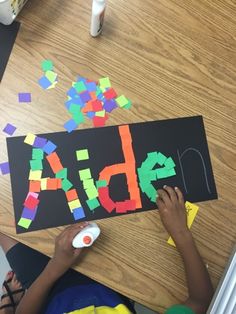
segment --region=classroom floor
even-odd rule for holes
[[[0,245],[0,248],[0,283],[0,287],[3,282],[7,272],[10,270],[10,267],[6,259],[3,251],[1,247]],[[154,312],[137,303],[135,303],[135,308],[138,314],[153,314],[157,312]],[[0,293],[0,297],[2,293],[2,291],[1,290]]]

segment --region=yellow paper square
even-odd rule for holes
[[[42,178],[41,181],[41,188],[42,192],[43,190],[47,190],[47,179],[49,178]]]
[[[34,134],[30,133],[29,132],[25,138],[24,143],[25,143],[32,146],[33,145],[36,138],[36,136]]]
[[[189,229],[190,229],[193,222],[196,216],[199,209],[199,207],[198,206],[187,201],[185,202],[185,206],[187,214],[187,224]],[[170,236],[167,242],[170,245],[175,246],[175,244],[172,238]]]
[[[70,202],[68,202],[68,205],[71,211],[72,211],[76,208],[82,207],[81,206],[81,204],[79,200],[77,199],[75,200],[74,200]]]
[[[41,179],[42,175],[42,171],[40,170],[34,171],[30,170],[29,176],[29,180],[36,180],[36,181]]]

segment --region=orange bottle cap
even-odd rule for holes
[[[92,241],[91,237],[89,236],[84,236],[83,240],[84,244],[89,245]]]

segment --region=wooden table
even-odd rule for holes
[[[96,80],[103,76],[109,76],[114,87],[119,93],[123,93],[134,102],[131,111],[117,110],[111,114],[107,125],[195,115],[202,114],[204,118],[213,167],[220,200],[200,204],[200,211],[192,228],[193,233],[200,251],[209,267],[209,272],[216,287],[236,238],[236,206],[235,189],[236,161],[235,148],[236,128],[235,124],[236,92],[236,25],[235,21],[236,7],[234,1],[154,0],[110,0],[108,4],[103,35],[96,39],[89,37],[90,9],[90,1],[33,0],[28,2],[19,19],[22,23],[20,31],[4,77],[0,87],[0,127],[3,128],[8,121],[18,127],[16,135],[23,135],[29,132],[39,133],[63,130],[63,123],[70,117],[64,106],[65,93],[78,74]],[[137,214],[99,221],[102,230],[102,234],[96,245],[82,259],[76,269],[141,303],[155,310],[162,311],[173,303],[183,300],[187,293],[183,266],[176,249],[165,244],[168,236],[161,223],[157,210],[145,213]],[[58,228],[16,236],[15,232],[10,181],[9,176],[0,176],[0,211],[1,231],[50,256],[53,252],[55,236],[64,228]],[[53,59],[60,81],[54,90],[45,91],[40,88],[37,81],[41,75],[40,63],[44,58]],[[17,92],[30,91],[33,96],[32,104],[18,104]],[[0,133],[0,163],[7,160],[5,134]],[[91,122],[87,121],[83,127],[91,127]]]

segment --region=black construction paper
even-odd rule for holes
[[[130,124],[129,126],[132,139],[132,144],[136,162],[136,169],[140,167],[142,162],[146,159],[147,153],[157,151],[173,158],[176,165],[176,176],[154,182],[155,188],[160,188],[164,185],[177,186],[183,191],[186,201],[195,202],[216,199],[217,195],[204,127],[202,116],[191,117]],[[109,214],[102,206],[91,212],[87,206],[86,201],[87,197],[79,177],[78,171],[85,168],[90,168],[94,180],[98,180],[99,174],[104,167],[125,161],[121,147],[121,140],[119,135],[118,126],[93,129],[78,130],[71,133],[64,132],[41,134],[40,136],[52,141],[58,146],[57,152],[64,166],[68,168],[68,179],[74,184],[87,217],[81,220],[94,220],[121,215],[114,212]],[[9,157],[14,208],[16,223],[20,218],[23,208],[23,203],[28,192],[28,177],[30,168],[29,163],[31,159],[32,147],[24,143],[25,136],[7,138],[7,144]],[[75,223],[68,206],[64,190],[56,191],[41,191],[39,195],[40,203],[36,217],[28,231],[16,225],[17,234],[19,233]],[[111,197],[116,201],[122,201],[129,198],[125,175],[112,176],[109,187]],[[157,205],[150,201],[146,195],[141,191],[142,208],[133,212],[138,212],[155,209]],[[89,151],[90,160],[77,162],[75,154],[76,150],[85,149],[86,147]],[[55,177],[46,160],[42,177]]]
[[[17,34],[19,30],[20,24],[20,23],[15,21],[10,25],[6,25],[0,24],[0,80],[1,82],[3,76],[12,50]]]

